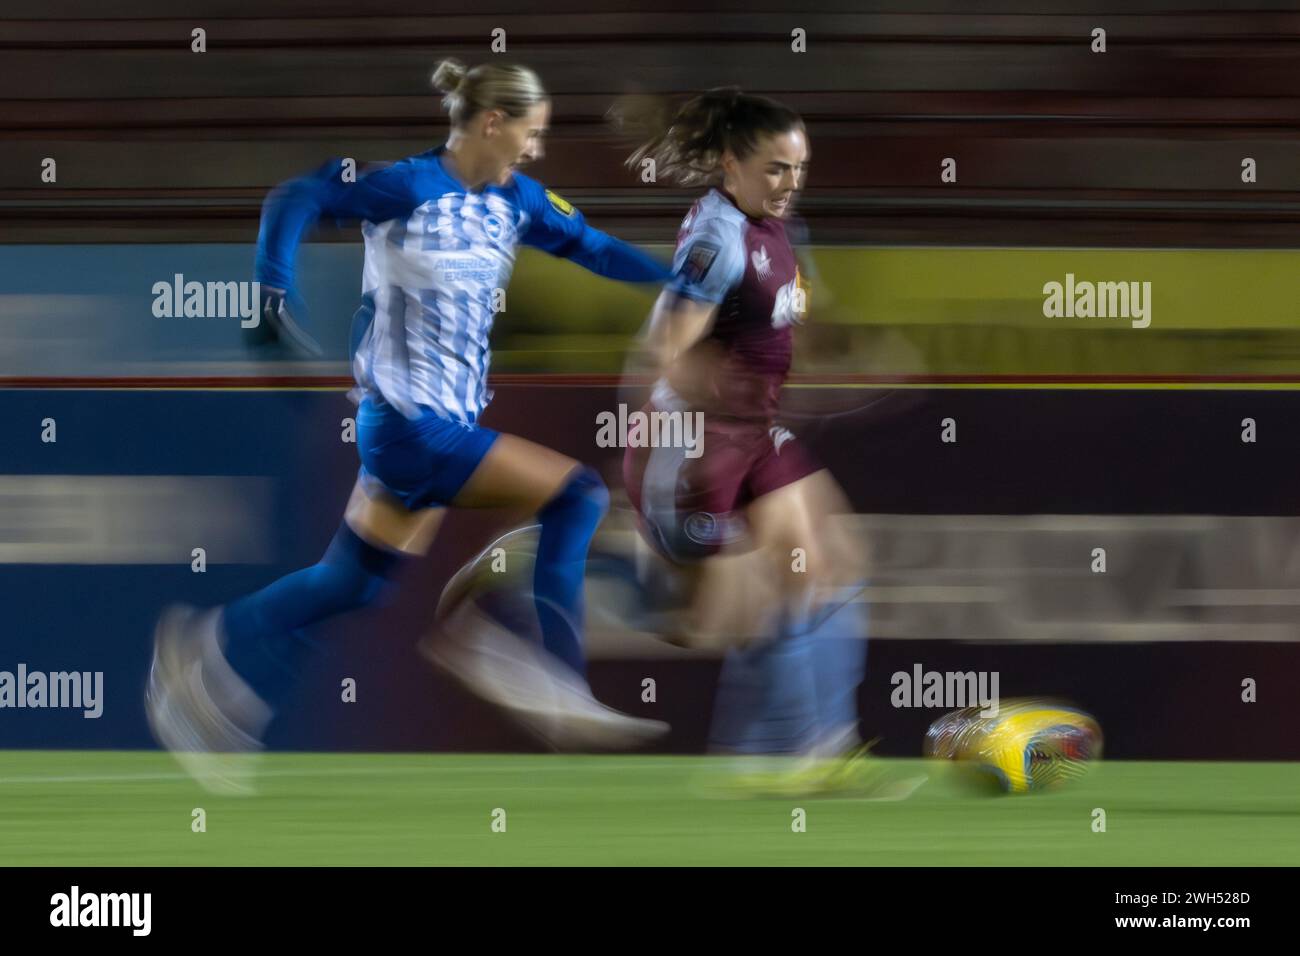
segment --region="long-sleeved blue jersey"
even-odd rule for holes
[[[602,276],[634,282],[664,282],[668,269],[634,247],[587,225],[581,213],[532,178],[515,171],[506,186],[491,184],[470,192],[442,165],[443,146],[343,182],[341,160],[330,161],[314,173],[278,186],[264,203],[255,276],[264,285],[292,290],[294,253],[305,231],[320,219],[361,220],[365,247],[362,294],[375,316],[358,341],[352,367],[363,392],[381,397],[411,419],[426,407],[456,421],[475,422],[487,402],[486,380],[496,291],[506,289],[520,242],[569,259]]]

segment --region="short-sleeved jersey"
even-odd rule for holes
[[[373,316],[356,335],[353,369],[362,392],[382,398],[410,419],[424,408],[461,422],[475,422],[488,400],[489,336],[521,242],[567,258],[599,274],[634,281],[662,281],[667,275],[663,267],[640,251],[586,224],[581,212],[531,178],[516,171],[508,182],[468,191],[443,164],[444,146],[345,180],[338,160],[278,188],[267,201],[259,238],[257,276],[265,285],[292,288],[294,253],[304,231],[318,219],[361,220],[365,247],[362,287],[364,309]]]
[[[780,389],[790,369],[793,346],[792,326],[801,321],[804,301],[796,260],[783,220],[773,217],[755,218],[747,216],[724,191],[715,188],[695,203],[680,227],[669,288],[680,296],[719,305],[710,333],[685,355],[668,380],[673,390],[691,406],[706,412],[744,419],[771,420],[777,413]]]

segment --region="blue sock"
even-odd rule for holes
[[[783,615],[781,631],[775,638],[727,652],[720,675],[710,735],[710,746],[725,751],[748,754],[791,754],[803,752],[813,743],[818,729],[817,685],[812,642],[806,635],[791,634],[787,616]]]
[[[866,605],[851,602],[860,589],[846,588],[811,618],[800,612],[783,612],[778,638],[728,653],[720,676],[710,743],[717,748],[740,753],[793,754],[821,745],[836,753],[857,741],[857,691],[865,672],[866,638]]]
[[[319,563],[284,576],[259,591],[231,602],[225,609],[221,622],[227,641],[225,652],[232,667],[274,709],[297,677],[306,656],[317,648],[304,629],[334,615],[376,603],[388,590],[404,558],[401,554],[371,546],[343,522]]]
[[[828,607],[822,608],[807,634],[812,642],[812,655],[817,686],[818,742],[832,751],[840,751],[859,743],[857,690],[865,675],[868,628],[867,605],[854,600],[859,594],[860,588],[843,588]]]
[[[539,513],[541,532],[534,573],[534,596],[545,648],[581,675],[585,673],[582,638],[584,620],[583,589],[586,561],[591,540],[599,523],[609,508],[609,494],[599,475],[591,468],[585,467],[575,473],[566,486]]]

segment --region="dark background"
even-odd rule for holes
[[[332,155],[391,160],[441,143],[442,120],[428,81],[437,60],[450,54],[472,64],[486,58],[492,29],[507,30],[507,57],[536,68],[554,97],[549,156],[533,170],[544,182],[571,197],[598,224],[634,239],[659,241],[681,217],[684,193],[642,185],[620,164],[627,151],[612,138],[603,116],[615,96],[633,91],[676,96],[727,83],[780,98],[805,116],[814,146],[814,175],[801,205],[819,242],[1291,246],[1299,213],[1300,167],[1294,160],[1300,102],[1300,12],[1289,0],[1143,0],[1001,0],[991,1],[824,0],[811,10],[774,2],[495,2],[487,6],[422,0],[264,0],[140,0],[110,7],[91,0],[50,0],[37,7],[0,4],[0,128],[5,141],[0,173],[0,227],[13,242],[247,241],[267,189]],[[58,155],[61,184],[49,189],[36,178],[41,156]],[[939,184],[936,157],[960,156],[960,184]],[[1240,157],[1249,155],[1261,165],[1257,185],[1240,183]],[[1089,52],[1090,31],[1107,29],[1108,53]],[[808,53],[790,53],[790,30],[805,28]],[[207,29],[208,53],[189,52],[194,27]]]
[[[219,2],[48,0],[39,7],[0,5],[0,243],[0,255],[30,244],[236,243],[252,249],[261,201],[270,187],[334,154],[389,160],[439,144],[445,128],[427,80],[439,57],[484,60],[492,28],[508,30],[509,57],[537,68],[555,98],[548,157],[531,172],[578,204],[594,224],[637,241],[662,242],[673,233],[689,194],[635,181],[603,116],[616,95],[640,91],[674,96],[729,83],[778,97],[806,116],[815,148],[813,178],[799,206],[819,244],[1293,248],[1300,217],[1300,13],[1293,2],[1253,0],[1250,11],[1198,0],[1075,2],[827,2],[789,13],[770,3],[494,3],[488,12],[416,0]],[[105,670],[109,699],[104,719],[84,721],[78,712],[4,712],[0,747],[148,747],[140,701],[152,619],[166,600],[218,603],[316,559],[333,533],[356,466],[354,448],[338,442],[338,420],[352,409],[336,391],[294,391],[277,364],[242,367],[283,391],[123,391],[109,376],[94,390],[52,390],[11,358],[0,403],[2,474],[254,474],[275,476],[279,507],[275,565],[149,566],[7,564],[0,567],[0,665]],[[1298,404],[1293,392],[959,390],[845,393],[841,407],[868,411],[802,420],[802,431],[865,513],[1296,515]],[[1296,758],[1296,644],[1244,641],[1225,631],[1222,641],[1030,645],[963,642],[961,633],[873,642],[862,700],[865,734],[883,734],[882,753],[914,754],[933,713],[889,708],[888,674],[921,660],[927,669],[999,669],[1003,695],[1064,693],[1098,714],[1116,758]],[[447,574],[482,545],[500,516],[454,515],[429,560],[409,571],[397,604],[327,628],[334,654],[320,662],[271,740],[277,747],[313,749],[512,749],[532,744],[420,665],[412,649]],[[691,752],[704,745],[716,660],[595,660],[591,677],[600,697],[640,713],[640,678],[657,677],[656,715],[675,724],[666,749]],[[608,382],[501,380],[488,422],[596,461],[586,421],[616,400]],[[60,444],[38,447],[30,422],[51,413],[60,419]],[[962,423],[957,447],[934,441],[935,421],[950,414]],[[960,156],[960,185],[938,183],[937,156]],[[1242,416],[1261,421],[1262,442],[1245,446],[1235,439]],[[1105,57],[1088,52],[1088,33],[1099,25],[1110,35]],[[338,702],[341,675],[359,680],[358,704]],[[1260,183],[1240,183],[1240,156],[1259,160]],[[43,156],[59,158],[59,183],[39,183]],[[1259,703],[1240,704],[1240,680],[1260,681]],[[790,54],[791,28],[808,30],[808,54]],[[189,52],[192,28],[206,28],[208,53]],[[355,230],[322,230],[319,240],[356,242]]]

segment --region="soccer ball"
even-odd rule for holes
[[[1023,794],[1056,788],[1086,773],[1092,762],[1101,758],[1103,740],[1101,729],[1093,717],[1077,708],[1044,699],[1024,699],[1003,701],[996,716],[981,716],[979,707],[969,707],[944,715],[928,729],[924,749],[926,755],[955,761],[965,771],[1007,793]]]

